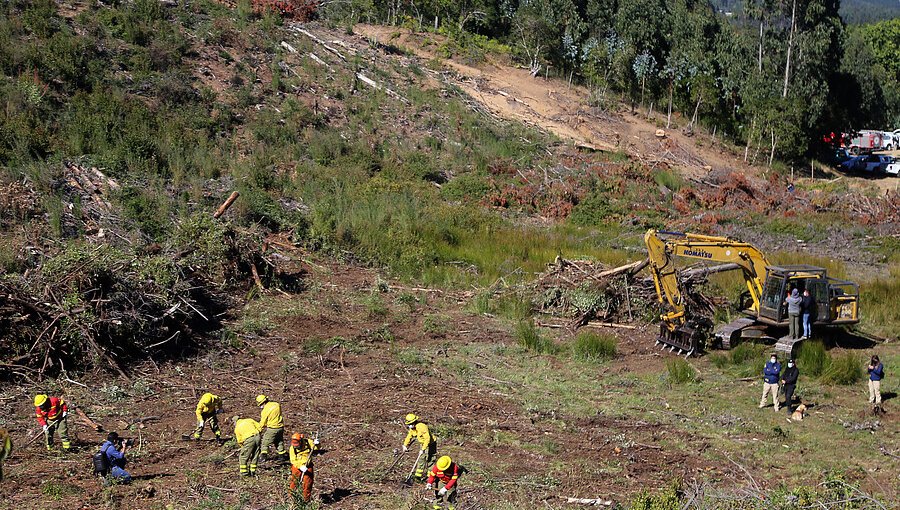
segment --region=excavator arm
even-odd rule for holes
[[[694,331],[686,325],[684,294],[677,276],[677,270],[674,263],[674,257],[683,257],[715,262],[734,263],[740,268],[752,301],[751,309],[755,312],[759,310],[768,261],[760,251],[750,244],[722,237],[683,233],[657,231],[650,229],[645,235],[645,244],[648,250],[649,266],[653,278],[659,301],[668,305],[670,310],[662,316],[660,341],[674,347],[691,352],[697,349],[697,340],[688,337],[694,337]]]

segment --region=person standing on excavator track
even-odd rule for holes
[[[437,447],[435,438],[431,435],[428,425],[420,420],[420,419],[415,413],[408,413],[405,418],[405,423],[408,429],[407,435],[403,443],[403,452],[408,451],[409,446],[413,439],[416,438],[421,448],[418,458],[418,462],[415,468],[415,478],[420,479],[424,476],[428,469],[434,461],[437,453]]]
[[[198,440],[200,439],[206,423],[209,422],[210,428],[215,435],[216,439],[219,444],[223,443],[218,422],[218,417],[223,411],[222,399],[218,396],[208,392],[201,396],[196,407],[195,411],[197,422],[195,431],[193,434],[193,439]]]
[[[771,392],[772,396],[773,404],[775,411],[779,411],[779,406],[778,397],[781,366],[777,359],[777,355],[773,352],[770,359],[765,365],[763,373],[764,381],[762,396],[758,408],[765,408],[767,395]]]
[[[62,446],[64,450],[69,450],[71,446],[68,436],[67,418],[68,406],[62,397],[49,397],[45,394],[38,394],[34,399],[34,403],[37,420],[42,427],[45,438],[45,446],[48,451],[52,451],[54,432],[58,431],[60,436]]]

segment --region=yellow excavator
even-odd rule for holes
[[[718,327],[714,333],[712,347],[729,349],[743,338],[775,339],[764,335],[767,327],[786,327],[789,323],[785,299],[792,289],[809,290],[817,305],[813,325],[851,325],[859,322],[859,289],[856,283],[829,277],[825,268],[808,265],[771,266],[763,253],[751,244],[728,238],[676,232],[657,231],[652,229],[645,234],[644,240],[648,251],[649,263],[659,301],[667,306],[669,311],[662,315],[658,343],[687,356],[698,352],[705,347],[709,331],[708,321],[701,317],[691,317],[686,307],[685,296],[673,258],[678,257],[730,264],[742,273],[747,289],[739,297],[738,308],[743,317]],[[776,340],[776,349],[791,356],[799,340],[785,337]]]

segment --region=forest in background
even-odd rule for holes
[[[820,141],[824,133],[868,129],[893,129],[900,126],[900,20],[894,19],[866,25],[846,25],[840,0],[748,1],[737,16],[725,18],[706,0],[558,0],[448,1],[351,0],[324,4],[321,12],[329,19],[346,22],[367,21],[400,25],[417,30],[435,30],[450,35],[459,45],[446,51],[480,57],[479,49],[506,49],[535,75],[559,76],[591,87],[594,106],[611,107],[623,97],[634,104],[678,111],[695,122],[729,136],[736,143],[767,140],[777,157],[787,160],[825,153]]]

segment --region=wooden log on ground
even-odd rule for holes
[[[81,408],[77,407],[76,406],[75,411],[79,418],[88,426],[96,432],[103,432],[103,426],[95,422],[88,417]]]
[[[590,321],[583,325],[587,327],[602,328],[610,328],[627,329],[634,330],[639,329],[635,326],[622,324],[596,321]]]
[[[568,497],[565,502],[569,504],[574,504],[592,506],[611,506],[613,502],[610,500],[604,500],[600,498],[582,498]]]
[[[223,215],[231,206],[236,200],[239,196],[239,191],[233,191],[226,201],[214,212],[213,218],[217,219]]]

